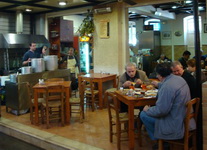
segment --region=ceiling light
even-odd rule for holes
[[[176,6],[172,6],[172,9],[176,9],[178,7]]]
[[[204,7],[200,6],[199,5],[198,10],[202,11],[203,9],[204,11]]]
[[[186,0],[185,3],[188,4],[193,2],[190,0]]]
[[[31,12],[33,10],[30,8],[26,8],[25,11],[27,12]]]
[[[59,1],[59,5],[61,6],[65,6],[67,3],[67,1]]]
[[[154,14],[158,16],[161,16],[163,14],[160,12],[156,11]]]

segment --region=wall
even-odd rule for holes
[[[188,16],[191,14],[187,14],[183,15],[176,15],[176,19],[174,20],[162,20],[161,23],[161,53],[163,53],[168,57],[173,59],[171,60],[176,60],[180,58],[182,56],[183,50],[184,52],[187,48],[184,41],[184,33],[183,35],[184,30],[183,26],[184,26],[183,18]],[[201,34],[201,40],[202,48],[204,51],[203,55],[204,54],[207,54],[207,37],[206,39],[207,33],[204,33],[202,29]],[[143,24],[144,20],[143,19],[139,19],[141,20],[136,21],[138,34],[139,33],[142,31],[143,31]],[[167,31],[171,33],[171,38],[167,39],[165,39],[162,37],[162,33]],[[200,15],[202,19],[202,28],[205,21],[205,13],[201,13]],[[182,35],[180,36],[175,36],[175,34],[173,34],[177,31],[181,31]],[[194,52],[193,50],[191,57],[195,56],[194,55]]]
[[[16,27],[15,22],[16,24],[16,14],[14,13],[2,13],[1,11],[0,16],[0,33],[15,33]],[[23,15],[23,33],[25,34],[29,34],[30,32],[30,17],[27,15]]]
[[[100,14],[98,14],[94,15],[94,20],[96,31],[95,29],[94,38],[94,72],[98,72],[102,71],[107,72],[120,74],[124,72],[124,66],[129,59],[129,51],[127,46],[126,46],[128,42],[128,22],[126,18],[127,17],[126,13],[129,9],[125,9],[123,4],[118,2],[115,6],[114,4],[109,5],[112,9],[112,13]],[[109,30],[109,34],[110,32],[109,38],[104,39],[100,37],[100,21],[102,21],[103,20],[108,20],[110,25]]]

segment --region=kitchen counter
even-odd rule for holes
[[[8,82],[8,80],[5,85],[6,89],[6,107],[8,112],[8,108],[10,108],[16,110],[17,110],[18,113],[16,114],[18,115],[20,110],[22,110],[29,109],[30,105],[29,97],[28,94],[25,89],[25,82],[29,82],[31,87],[32,87],[39,82],[39,79],[43,79],[45,80],[51,78],[64,78],[66,82],[70,80],[70,70],[68,69],[59,69],[52,71],[48,71],[37,73],[28,74],[18,75],[17,78],[17,83]]]

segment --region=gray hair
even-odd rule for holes
[[[132,66],[136,68],[136,64],[131,62],[127,63],[125,66],[125,70],[127,70],[127,67],[132,67]]]
[[[179,66],[183,68],[182,64],[178,61],[175,61],[171,63],[171,67],[173,68],[177,66]]]

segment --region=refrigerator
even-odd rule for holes
[[[142,59],[142,70],[145,71],[148,76],[149,76],[149,74],[153,72],[155,67],[153,64],[153,62],[155,62],[158,57],[159,59],[159,57],[161,53],[161,46],[160,32],[158,31],[143,31],[139,36],[139,53],[141,53]]]
[[[92,66],[91,64],[93,63],[92,60],[93,62],[92,57],[92,48],[91,48],[92,46],[90,42],[90,37],[80,37],[79,40],[79,52],[80,68],[80,72],[89,73],[89,70],[94,68]]]

